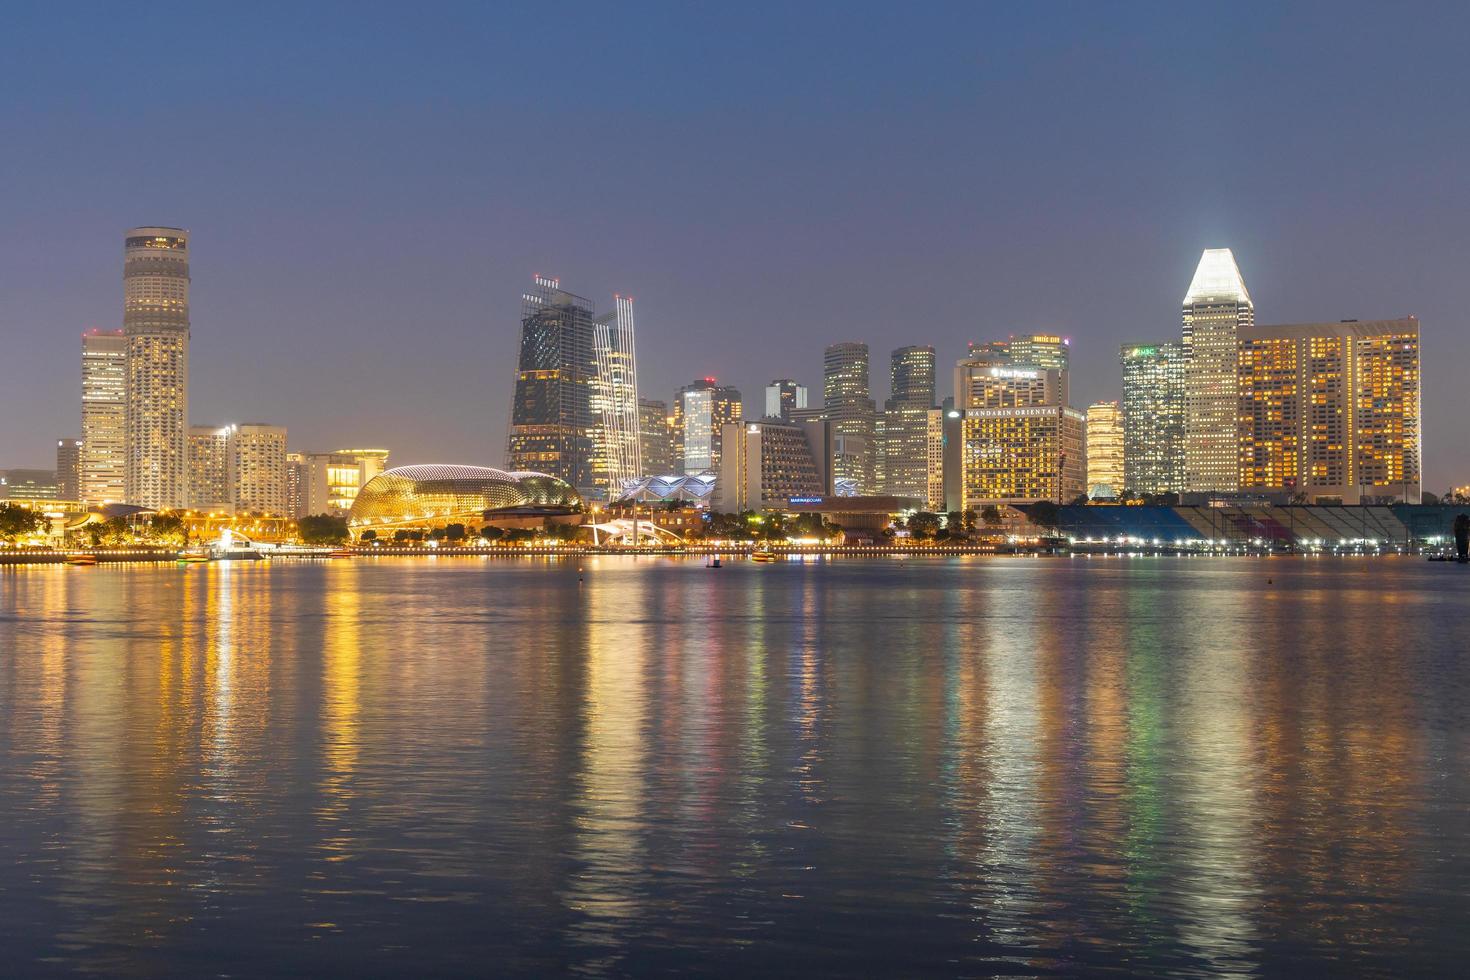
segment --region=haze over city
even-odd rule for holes
[[[1463,302],[1467,73],[1458,46],[1470,17],[1448,4],[1435,17],[1385,18],[1367,6],[1280,9],[1267,4],[1181,10],[1171,6],[946,9],[943,30],[925,12],[872,5],[625,10],[589,5],[436,7],[427,14],[378,5],[113,8],[7,13],[0,157],[0,330],[7,342],[0,458],[14,466],[49,466],[54,437],[76,429],[79,333],[121,326],[121,231],[145,223],[188,227],[192,242],[191,420],[266,420],[289,426],[293,448],[389,444],[396,462],[502,462],[523,290],[537,272],[609,309],[614,291],[637,297],[641,393],[663,399],[694,377],[713,375],[741,389],[751,409],[774,376],[820,385],[823,347],[837,340],[866,340],[876,356],[905,343],[934,344],[943,370],[973,341],[1036,330],[1071,336],[1074,403],[1118,397],[1120,343],[1177,335],[1180,300],[1203,248],[1232,248],[1264,324],[1417,315],[1423,325],[1425,489],[1466,482]]]

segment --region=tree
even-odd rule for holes
[[[16,504],[0,504],[0,540],[14,541],[21,537],[41,532],[50,528],[49,518]]]
[[[371,528],[362,533],[361,540],[366,541],[375,541],[377,538],[377,532]]]
[[[1028,520],[1032,523],[1042,527],[1055,528],[1058,522],[1060,507],[1052,501],[1042,500],[1029,505],[1026,510]]]
[[[921,511],[909,516],[906,523],[911,536],[917,540],[926,540],[934,537],[939,529],[940,519],[937,514]]]
[[[308,544],[335,544],[346,540],[350,535],[344,518],[326,514],[302,517],[298,522],[298,533],[302,541]]]
[[[452,543],[464,540],[466,536],[466,527],[461,523],[450,523],[444,529],[444,535],[445,539]]]
[[[1000,510],[996,505],[990,504],[982,508],[981,517],[985,524],[992,526],[996,526],[1001,524],[1003,519]]]
[[[977,523],[977,514],[975,510],[971,508],[967,508],[963,512],[962,516],[963,520],[963,527],[967,535],[975,531]]]
[[[945,529],[950,532],[950,536],[957,537],[961,535],[964,524],[964,517],[962,511],[950,511],[945,516]]]
[[[183,545],[187,544],[188,536],[188,531],[182,518],[172,513],[154,513],[150,519],[145,537],[150,540],[156,542]]]
[[[406,529],[399,528],[393,533],[393,542],[400,544],[411,540],[411,532]]]
[[[1086,493],[1080,494],[1071,501],[1071,504],[1077,506],[1082,506],[1088,504],[1090,499]]]
[[[494,541],[503,537],[504,531],[498,527],[490,526],[484,526],[480,532],[480,536],[489,541]]]

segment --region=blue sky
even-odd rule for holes
[[[0,8],[0,335],[0,467],[49,465],[52,439],[77,431],[80,331],[121,325],[121,232],[135,223],[181,224],[193,232],[192,420],[285,423],[297,450],[369,443],[391,446],[395,462],[499,462],[511,393],[520,291],[533,273],[553,274],[606,309],[615,290],[637,297],[642,393],[667,399],[686,380],[711,374],[739,385],[754,408],[766,379],[789,375],[819,386],[823,345],[858,338],[873,346],[876,396],[883,397],[889,348],[931,342],[947,364],[972,340],[1037,328],[1073,337],[1075,401],[1117,396],[1119,343],[1178,335],[1178,307],[1201,248],[1233,247],[1264,323],[1419,315],[1424,324],[1427,486],[1470,482],[1463,300],[1466,241],[1470,8],[1463,5],[1275,4],[418,4],[162,4]]]

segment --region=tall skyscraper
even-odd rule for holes
[[[593,303],[561,289],[557,279],[535,276],[533,288],[523,295],[520,349],[507,449],[507,468],[513,471],[536,471],[551,474],[590,494],[595,493],[594,464],[599,417],[593,408],[593,389],[598,376]]]
[[[81,501],[91,505],[123,502],[125,494],[127,341],[122,330],[104,332],[93,329],[82,336],[82,451],[79,465]]]
[[[127,502],[157,509],[183,508],[187,499],[188,358],[190,334],[189,281],[189,232],[178,228],[147,226],[128,230],[125,239],[124,276],[124,332],[127,348],[125,497]]]
[[[790,379],[777,379],[770,382],[765,389],[765,399],[764,414],[765,418],[778,419],[791,422],[795,411],[808,408],[808,391],[806,387]]]
[[[970,342],[968,352],[968,357],[1019,366],[1059,370],[1069,370],[1070,339],[1059,335],[1038,333],[1034,334],[1012,334],[1007,339],[980,343]]]
[[[1243,327],[1239,340],[1239,485],[1242,490],[1281,490],[1305,494],[1310,501],[1353,503],[1390,498],[1416,502],[1421,498],[1420,357],[1418,320],[1411,317],[1395,320]]]
[[[834,481],[848,481],[858,494],[876,493],[876,407],[871,394],[868,344],[860,342],[841,342],[827,347],[824,352],[824,414],[832,423],[833,436],[839,448],[834,459]]]
[[[187,508],[204,512],[229,512],[233,510],[234,502],[230,484],[229,461],[230,426],[191,425],[188,430],[187,450],[188,487]]]
[[[669,476],[676,472],[672,423],[667,404],[662,400],[639,398],[641,457],[643,471],[642,476]]]
[[[1092,497],[1111,498],[1122,496],[1124,488],[1124,439],[1122,411],[1117,401],[1100,401],[1089,405],[1086,414],[1087,493]]]
[[[1186,361],[1185,388],[1185,490],[1195,492],[1231,492],[1237,488],[1238,334],[1254,323],[1253,304],[1230,249],[1205,249],[1182,304],[1183,344]]]
[[[1007,340],[979,344],[971,342],[967,357],[957,362],[954,375],[954,388],[956,403],[959,407],[982,407],[971,394],[976,385],[990,384],[989,378],[1044,378],[1052,386],[1047,393],[1048,403],[1070,404],[1069,339],[1054,335],[1033,335],[1013,335]]]
[[[228,447],[229,483],[236,512],[280,516],[287,515],[286,428],[258,423],[244,423],[228,426]]]
[[[953,472],[957,485],[957,502],[962,509],[979,508],[987,504],[1047,501],[1065,504],[1085,492],[1086,465],[1085,446],[1085,414],[1064,405],[954,410],[949,419],[953,425],[945,447],[945,473]]]
[[[885,405],[886,409],[904,406],[931,408],[936,405],[936,358],[933,346],[903,346],[892,352],[890,362],[890,396]]]
[[[80,501],[80,460],[82,440],[74,437],[65,437],[57,440],[55,479],[57,484],[59,499],[67,501]]]
[[[1185,360],[1182,345],[1174,343],[1126,345],[1122,347],[1123,389],[1122,407],[1124,472],[1122,492],[1143,495],[1178,493],[1184,490]]]
[[[632,298],[614,294],[615,310],[594,321],[594,345],[598,371],[593,387],[593,406],[597,419],[595,469],[595,484],[606,489],[610,498],[619,497],[624,484],[643,475],[641,456],[640,417],[637,381],[633,305]]]
[[[718,470],[721,455],[724,424],[742,421],[743,413],[742,393],[730,386],[720,386],[714,377],[697,380],[679,389],[675,401],[674,419],[676,462],[680,475],[695,475]]]

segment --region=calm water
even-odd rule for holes
[[[459,973],[1123,974],[1453,973],[1470,953],[1470,572],[1409,560],[1000,559],[819,561],[705,570],[700,560],[587,559],[581,585],[576,562],[398,559],[306,564],[0,569],[0,973],[204,974]]]

